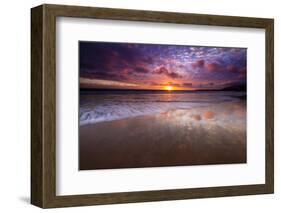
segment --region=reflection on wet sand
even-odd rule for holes
[[[200,107],[189,109],[183,109],[171,110],[153,115],[146,115],[137,117],[80,126],[80,159],[79,166],[81,170],[119,168],[167,166],[213,164],[246,163],[246,100],[241,100],[238,102],[229,102],[214,104],[207,107]]]

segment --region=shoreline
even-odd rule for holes
[[[131,119],[139,117],[148,116],[158,115],[168,113],[173,111],[182,110],[186,110],[203,109],[201,108],[205,109],[209,108],[215,105],[224,104],[238,103],[241,102],[243,103],[245,101],[246,103],[246,97],[243,96],[239,97],[234,97],[239,99],[237,100],[227,101],[217,104],[219,103],[208,103],[208,105],[200,105],[187,108],[169,109],[169,110],[157,113],[153,112],[136,115],[130,115],[118,118],[113,118],[108,120],[96,121],[89,121],[85,123],[85,121],[78,121],[80,122],[79,126],[80,128],[87,125],[93,125],[101,123],[110,122],[127,119]]]
[[[97,123],[80,126],[79,137],[79,170],[102,169],[125,168],[156,167],[161,166],[205,165],[218,164],[241,163],[246,163],[246,102],[242,101],[238,103],[222,103],[213,105],[206,108],[202,107],[199,108],[170,110],[166,112],[153,115],[147,115],[124,119]]]

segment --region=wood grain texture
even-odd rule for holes
[[[266,65],[266,121],[265,119],[266,126],[266,139],[265,137],[266,145],[266,151],[265,149],[266,155],[266,183],[270,192],[274,193],[274,21],[272,20],[266,27],[266,59],[265,57]]]
[[[42,184],[43,176],[42,172],[43,170],[42,165],[43,154],[42,127],[42,60],[43,56],[42,52],[43,48],[42,40],[43,38],[42,23],[43,15],[42,11],[42,6],[34,8],[31,15],[31,202],[35,205],[42,206],[43,202],[43,189]]]
[[[31,10],[31,23],[32,27],[31,34],[31,112],[31,186],[31,204],[44,208],[105,204],[139,202],[201,198],[224,196],[231,196],[273,193],[274,189],[274,149],[273,145],[274,137],[274,85],[273,87],[274,75],[273,71],[274,63],[273,59],[274,55],[273,19],[268,19],[241,17],[193,14],[162,12],[116,9],[84,7],[57,5],[42,5]],[[160,190],[154,191],[130,192],[81,195],[56,196],[56,80],[56,17],[64,17],[87,18],[118,20],[154,22],[219,26],[243,27],[254,28],[262,28],[266,30],[266,140],[266,184],[253,185],[183,189]]]

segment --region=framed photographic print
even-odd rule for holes
[[[44,208],[168,200],[274,193],[274,156],[273,152],[274,114],[274,52],[273,19],[192,14],[58,5],[42,5],[31,9],[31,60],[32,92],[31,191],[31,204]]]

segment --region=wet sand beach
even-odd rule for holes
[[[79,137],[79,170],[101,169],[126,168],[170,166],[217,164],[246,163],[246,100],[241,100],[236,102],[229,102],[213,104],[206,107],[199,107],[188,109],[183,109],[169,110],[165,112],[151,115],[143,115],[131,118],[102,122],[80,126]]]

